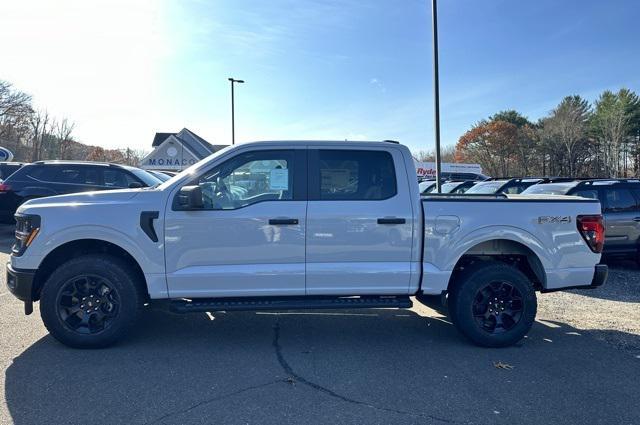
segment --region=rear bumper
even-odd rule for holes
[[[14,269],[9,262],[6,266],[6,282],[8,290],[18,299],[25,302],[25,313],[30,314],[32,310],[32,304],[33,300],[32,297],[33,283],[35,274],[35,270]]]
[[[595,267],[594,274],[590,285],[580,285],[565,287],[549,289],[545,289],[540,292],[544,293],[553,292],[571,289],[592,289],[597,288],[603,285],[606,281],[608,274],[608,266],[603,264],[597,264]]]

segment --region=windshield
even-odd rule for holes
[[[522,192],[522,194],[544,194],[563,195],[567,193],[571,188],[575,186],[575,183],[566,183],[562,184],[554,183],[550,183],[546,184],[539,184],[531,186]]]
[[[148,172],[163,182],[169,179],[170,177],[170,176],[161,172],[148,170],[147,172]]]
[[[419,191],[421,194],[426,193],[428,193],[435,188],[435,181],[424,181],[419,183]]]
[[[500,188],[504,185],[506,181],[492,181],[488,182],[481,182],[472,187],[464,193],[468,194],[493,194],[497,193]]]
[[[458,187],[461,183],[459,182],[449,182],[441,185],[441,192],[444,193],[450,193]]]
[[[157,185],[162,182],[160,179],[144,170],[133,167],[127,169],[137,177],[147,186],[152,187]]]
[[[198,162],[185,169],[174,176],[170,178],[157,187],[158,189],[163,190],[173,185],[173,183],[181,179],[186,175],[194,175],[202,167],[207,164],[212,160],[222,155],[232,148],[233,144],[220,150]]]

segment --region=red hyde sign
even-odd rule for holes
[[[442,172],[455,173],[465,173],[482,174],[482,167],[478,164],[450,163],[442,163],[441,168]],[[418,177],[436,177],[436,169],[435,162],[421,162],[415,161],[415,165]]]

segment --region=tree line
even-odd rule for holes
[[[50,159],[101,161],[113,162],[137,166],[144,155],[144,151],[129,148],[123,149],[106,149],[96,146],[86,145],[75,140],[73,133],[75,124],[66,118],[57,118],[53,116],[45,109],[35,107],[30,95],[17,89],[8,81],[0,80],[0,145],[13,152],[15,161],[29,162]]]
[[[477,123],[461,137],[455,146],[454,159],[458,162],[480,163],[485,173],[494,176],[555,176],[578,177],[640,177],[640,99],[635,92],[623,88],[616,92],[604,91],[593,104],[578,95],[567,96],[546,116],[533,123],[516,110],[501,111]]]

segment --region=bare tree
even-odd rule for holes
[[[76,124],[70,122],[64,117],[57,125],[55,129],[55,135],[58,140],[59,147],[58,152],[59,159],[69,159],[71,147],[74,142],[73,138],[71,136],[73,130]]]

